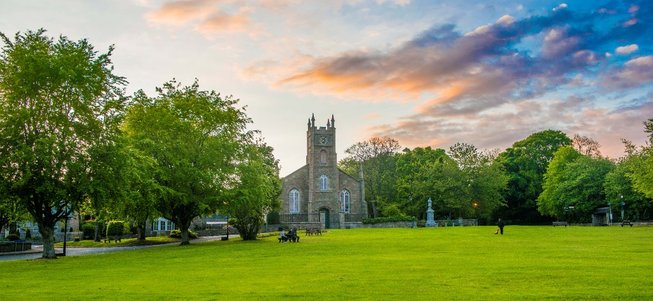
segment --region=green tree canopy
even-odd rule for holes
[[[349,174],[360,176],[362,174],[365,186],[365,199],[367,199],[372,218],[378,216],[379,205],[384,206],[383,202],[392,201],[396,198],[396,174],[395,155],[401,148],[398,142],[394,139],[387,137],[373,137],[368,140],[354,144],[346,150],[348,156],[339,162],[339,166]]]
[[[443,149],[433,149],[429,147],[423,148],[418,147],[412,150],[406,149],[401,153],[397,155],[397,193],[400,206],[403,212],[421,219],[425,219],[428,198],[432,199],[434,209],[438,215],[448,215],[457,214],[462,207],[458,193],[463,190],[463,177],[454,160],[449,157]]]
[[[614,168],[614,164],[608,160],[586,156],[581,154],[570,146],[560,148],[555,154],[545,175],[543,191],[537,199],[539,211],[543,214],[562,219],[578,222],[590,222],[593,211],[598,207],[608,205],[603,184],[608,173]]]
[[[571,145],[571,140],[562,131],[546,130],[531,135],[523,140],[516,142],[497,157],[496,161],[502,165],[509,179],[507,188],[502,192],[508,206],[498,208],[495,214],[505,219],[518,223],[537,223],[547,220],[540,215],[536,201],[542,190],[543,177],[554,154],[561,146]]]
[[[245,146],[237,165],[236,177],[234,177],[229,189],[224,196],[226,204],[221,211],[229,215],[243,240],[255,240],[260,227],[265,221],[266,214],[278,208],[280,204],[279,197],[281,190],[281,181],[279,177],[279,165],[272,153],[272,149],[260,140]]]
[[[62,35],[56,42],[45,35],[45,29],[16,34],[13,42],[5,34],[0,34],[4,44],[0,58],[0,129],[0,178],[9,182],[6,192],[18,199],[38,224],[44,244],[43,258],[54,258],[54,224],[69,214],[83,198],[87,173],[91,159],[90,150],[107,139],[101,116],[107,116],[108,112],[121,108],[115,104],[120,102],[124,79],[113,74],[113,68],[110,58],[113,47],[106,53],[99,55],[87,40],[73,41]]]
[[[132,146],[153,159],[156,163],[154,177],[161,189],[162,194],[157,200],[155,206],[162,216],[174,222],[181,230],[182,244],[189,244],[188,229],[193,219],[202,215],[215,212],[222,203],[221,197],[230,182],[236,177],[236,159],[243,143],[250,136],[245,127],[250,121],[243,110],[236,107],[238,100],[228,97],[221,97],[217,92],[200,90],[197,81],[190,86],[183,87],[173,80],[164,84],[162,88],[157,88],[158,96],[150,98],[141,91],[134,96],[135,103],[127,114],[124,130]]]

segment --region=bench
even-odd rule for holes
[[[322,235],[322,230],[318,228],[307,228],[305,234],[306,235],[310,236],[315,235]]]
[[[629,225],[631,228],[633,225],[630,220],[623,220],[621,223],[621,227],[623,227],[625,225]]]
[[[555,221],[551,224],[555,227],[556,226],[566,226],[564,227],[568,226],[568,222],[564,221]]]

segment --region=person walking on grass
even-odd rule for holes
[[[504,223],[500,217],[498,220],[498,228],[495,233],[496,234],[501,233],[499,234],[503,235],[503,229],[505,224]]]

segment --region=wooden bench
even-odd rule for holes
[[[306,235],[312,236],[313,235],[322,235],[322,230],[318,228],[307,228],[305,234]]]
[[[623,227],[625,225],[629,225],[631,228],[633,225],[630,220],[623,220],[621,223],[621,227]]]
[[[564,227],[568,226],[568,222],[564,221],[555,221],[551,224],[555,227],[556,226],[566,226]]]

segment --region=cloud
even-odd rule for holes
[[[588,13],[579,13],[562,4],[546,14],[519,18],[504,15],[494,23],[482,25],[463,33],[452,24],[439,24],[414,36],[398,46],[383,50],[354,50],[325,57],[314,57],[306,63],[288,67],[289,74],[278,81],[278,85],[304,92],[373,101],[392,99],[412,103],[415,112],[392,123],[370,126],[368,133],[394,137],[406,146],[447,146],[459,141],[472,142],[483,148],[506,147],[534,132],[551,128],[595,137],[605,145],[613,145],[618,139],[605,142],[609,137],[606,127],[624,132],[641,133],[640,125],[653,111],[653,104],[649,101],[638,109],[613,110],[614,104],[597,104],[598,100],[580,93],[603,96],[653,83],[653,56],[641,56],[625,62],[610,56],[611,51],[621,54],[630,53],[649,36],[649,29],[639,24],[626,28],[621,24],[632,17],[642,21],[644,8],[629,11],[629,6],[610,8],[611,22],[605,22],[607,10]],[[614,49],[625,40],[634,43]]]
[[[634,52],[638,50],[639,48],[637,44],[629,44],[631,45],[617,47],[615,51],[618,54],[626,55]]]
[[[616,68],[611,72],[605,74],[602,80],[603,84],[609,87],[622,88],[637,87],[641,85],[653,83],[653,56],[642,56],[629,60],[622,67]]]
[[[219,1],[213,0],[179,0],[165,3],[159,8],[157,10],[147,13],[146,18],[149,22],[173,25],[182,25],[195,20],[202,19],[216,11],[215,4]]]
[[[204,33],[226,32],[245,31],[252,26],[250,19],[246,10],[242,11],[232,15],[222,12],[217,12],[204,19],[201,23],[197,25],[197,30]]]

